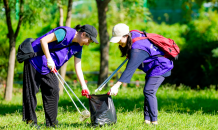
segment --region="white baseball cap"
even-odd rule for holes
[[[123,36],[128,34],[129,32],[129,28],[126,24],[120,23],[118,24],[117,24],[113,27],[112,34],[112,39],[111,37],[110,42],[117,43],[120,41]]]

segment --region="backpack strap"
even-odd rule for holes
[[[139,40],[147,39],[147,37],[137,37],[133,39],[132,40],[133,43]]]
[[[133,43],[139,40],[148,39],[147,37],[137,37],[133,39],[132,40]],[[144,32],[137,30],[132,30],[129,32],[137,32],[141,34],[145,34],[146,35]]]
[[[143,32],[138,30],[132,30],[129,32],[137,32],[143,34]]]
[[[56,51],[61,50],[61,49],[69,47],[75,44],[75,42],[72,42],[72,43],[60,48],[49,49],[49,52],[52,53]],[[38,51],[40,52],[36,52],[30,55],[32,55],[32,57],[40,56],[44,55],[44,52],[42,51]]]

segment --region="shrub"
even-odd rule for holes
[[[217,71],[218,63],[218,62],[211,52],[214,49],[218,46],[218,18],[217,20],[218,15],[216,11],[214,12],[210,11],[208,12],[201,12],[199,18],[189,23],[188,26],[187,30],[183,35],[186,40],[186,42],[181,53],[179,57],[179,60],[175,62],[175,67],[172,74],[171,78],[169,80],[174,83],[178,83],[176,84],[182,83],[186,85],[192,86],[192,88],[196,88],[198,84],[201,88],[203,88],[212,84],[218,85],[217,77],[218,69]]]

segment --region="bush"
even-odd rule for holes
[[[181,53],[179,57],[179,60],[175,62],[175,66],[171,77],[168,81],[179,84],[180,83],[191,86],[192,88],[196,88],[199,85],[202,89],[206,86],[210,87],[210,84],[218,85],[217,75],[218,71],[217,69],[218,65],[218,61],[214,56],[213,58],[212,50],[216,48],[218,45],[218,18],[217,20],[218,15],[217,12],[215,12],[209,11],[208,13],[204,12],[201,12],[199,18],[189,23],[188,26],[187,30],[183,35],[186,40],[186,42]]]

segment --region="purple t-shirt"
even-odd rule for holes
[[[76,32],[76,30],[72,28],[64,26],[60,26],[62,27],[58,27],[50,31],[44,35],[36,39],[32,44],[32,46],[35,52],[42,51],[40,40],[42,38],[47,35],[52,33],[56,30],[61,28],[66,30],[66,35],[63,41],[59,43],[55,41],[48,44],[49,49],[60,48],[61,48],[69,44],[71,44]],[[82,50],[82,46],[81,46],[77,43],[69,47],[50,53],[53,60],[55,64],[57,70],[74,55]],[[32,58],[29,60],[32,65],[37,71],[43,75],[50,73],[50,69],[47,66],[47,60],[44,54],[43,56],[39,56]]]

